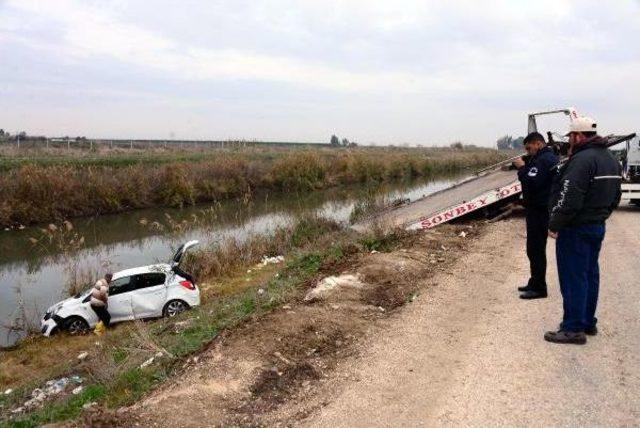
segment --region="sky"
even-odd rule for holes
[[[579,112],[596,118],[602,134],[640,131],[640,0],[592,1],[484,1],[272,0],[195,1],[0,0],[0,128],[37,135],[106,138],[239,139],[277,141],[327,142],[332,134],[363,144],[445,145],[457,141],[491,147],[501,135],[525,135],[528,112],[575,106]],[[552,126],[565,127],[565,123],[557,120]]]

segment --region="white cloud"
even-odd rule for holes
[[[22,77],[7,72],[5,76],[12,90],[12,103],[26,93],[23,87],[43,88],[50,75],[37,76],[37,72],[62,69],[70,74],[56,74],[56,78],[99,104],[107,93],[115,98],[129,91],[137,92],[137,109],[152,111],[162,99],[167,107],[173,102],[200,115],[204,109],[230,127],[227,131],[211,128],[213,132],[228,132],[240,137],[249,132],[257,138],[267,133],[276,139],[283,128],[315,140],[336,123],[352,138],[393,142],[394,135],[408,141],[442,140],[460,138],[480,143],[505,130],[521,128],[520,118],[528,111],[572,104],[619,127],[633,121],[634,95],[640,92],[640,54],[633,43],[640,31],[639,2],[555,1],[431,1],[295,1],[291,0],[214,2],[184,0],[178,7],[175,2],[112,2],[11,0],[0,4],[0,49],[17,70],[25,63],[35,64],[35,70]],[[238,99],[223,106],[210,98],[228,87]],[[104,114],[104,121],[132,121],[128,130],[138,125],[115,108],[111,115]],[[268,106],[279,113],[267,127],[262,119],[265,103],[275,103]],[[221,110],[234,107],[238,116],[235,128]],[[297,116],[297,129],[282,117]],[[190,88],[184,95],[166,85]],[[104,79],[96,84],[83,73],[91,69],[93,79]]]
[[[316,86],[328,89],[351,91],[385,91],[388,87],[400,92],[415,91],[420,92],[433,85],[443,83],[426,76],[400,72],[354,72],[314,61],[301,61],[294,58],[227,49],[211,49],[198,47],[182,46],[174,41],[134,25],[119,21],[106,11],[88,8],[82,4],[70,1],[48,2],[17,0],[9,3],[15,8],[28,13],[46,17],[62,27],[64,44],[60,46],[51,44],[49,48],[78,59],[90,60],[96,57],[110,57],[123,62],[166,73],[173,78],[195,79],[262,80]]]

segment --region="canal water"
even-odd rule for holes
[[[69,257],[56,244],[44,239],[43,226],[20,230],[0,231],[0,347],[9,346],[25,334],[25,326],[38,327],[40,318],[49,306],[67,296],[70,268],[87,272],[119,271],[126,268],[168,261],[178,245],[190,239],[198,239],[205,245],[231,237],[241,240],[249,235],[268,233],[301,215],[314,213],[342,222],[347,222],[355,204],[375,195],[390,201],[400,198],[413,200],[450,186],[464,179],[466,175],[456,175],[437,180],[381,185],[373,189],[361,186],[321,191],[258,196],[249,201],[235,200],[180,209],[159,209],[139,210],[127,213],[74,220],[72,232],[85,239],[81,249]],[[194,215],[199,225],[183,232],[175,227],[168,227],[169,223],[178,224],[184,220],[193,223]],[[154,226],[155,221],[165,228]],[[40,241],[34,245],[33,239]]]

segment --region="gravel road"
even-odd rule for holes
[[[345,383],[323,408],[300,423],[307,426],[355,427],[392,426],[640,426],[640,213],[638,209],[623,206],[610,219],[601,257],[601,292],[598,315],[600,333],[584,346],[551,344],[543,341],[543,331],[555,328],[560,320],[562,304],[555,267],[554,242],[550,240],[548,250],[550,295],[548,299],[525,301],[519,299],[515,288],[528,278],[528,265],[524,252],[524,221],[517,218],[493,224],[489,232],[474,244],[475,250],[463,257],[451,272],[439,274],[438,284],[398,314],[368,346],[363,357],[353,360],[346,369],[357,380]]]

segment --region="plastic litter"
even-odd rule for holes
[[[82,408],[85,409],[85,410],[97,405],[97,402],[88,402],[83,405]]]
[[[80,393],[83,389],[83,386],[79,386],[77,387],[72,390],[72,394],[76,395]]]
[[[150,365],[154,362],[156,358],[160,358],[163,356],[163,352],[162,351],[158,351],[153,357],[151,357],[145,361],[138,367],[142,368],[140,369],[148,367]]]
[[[4,391],[4,395],[8,395],[12,393],[13,391],[13,390],[9,388],[10,389],[8,389]]]
[[[278,264],[284,262],[285,258],[281,255],[272,257],[263,256],[261,263],[264,267],[265,266],[269,264]]]
[[[77,359],[81,361],[85,360],[88,356],[89,355],[87,351],[80,353],[77,357]]]
[[[78,384],[82,383],[83,379],[77,375],[72,375],[74,376],[50,380],[46,382],[43,388],[36,388],[31,392],[30,397],[22,406],[12,411],[14,413],[20,413],[26,410],[30,410],[41,407],[48,399],[65,391],[68,385],[73,383]],[[72,391],[75,391],[79,388],[77,387]],[[80,385],[80,391],[83,389]]]

